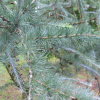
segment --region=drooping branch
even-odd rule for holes
[[[95,73],[95,75],[100,76],[100,74],[92,68],[89,67],[83,64],[78,64],[81,66],[84,68],[85,68],[93,73]]]
[[[14,79],[16,76],[16,79],[18,83],[18,85],[19,85],[22,92],[23,92],[23,88],[22,83],[20,79],[20,77],[19,77],[14,64],[12,59],[8,50],[7,49],[6,53],[9,59],[9,61],[12,67],[13,73],[14,71],[14,77],[15,75]]]

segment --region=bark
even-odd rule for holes
[[[98,95],[100,96],[100,77],[96,75],[95,78],[95,80],[97,80],[99,91]]]

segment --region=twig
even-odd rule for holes
[[[19,14],[21,2],[21,0],[18,0],[18,5],[19,3],[18,7],[17,16],[16,17],[16,21],[15,25],[17,25],[18,24]]]
[[[49,10],[45,12],[41,15],[41,16],[53,11],[55,10]]]
[[[28,9],[29,5],[27,5],[24,9],[22,13],[23,15],[27,9]],[[30,4],[34,3],[36,0],[32,0],[32,2]]]
[[[100,35],[96,35],[86,34],[74,34],[72,35],[68,35],[70,36],[66,35],[56,36],[42,37],[40,37],[36,40],[42,39],[46,39],[57,38],[64,38],[69,37],[82,36],[95,37],[100,37]]]
[[[29,65],[29,77],[30,75],[29,82],[29,89],[28,93],[29,91],[28,100],[31,100],[31,86],[32,76],[33,78],[31,67]]]
[[[4,26],[0,26],[0,28],[7,28],[8,29],[10,27]]]
[[[69,23],[72,25],[76,25],[84,23],[89,22],[93,20],[94,20],[98,19],[96,17],[91,19],[90,20],[78,22],[79,23]]]
[[[8,22],[10,25],[11,23],[11,22],[2,16],[0,16],[1,19],[2,17],[2,20]]]
[[[81,16],[80,7],[79,8],[80,4],[79,6],[79,0],[77,0],[78,8],[79,13],[80,17],[80,21],[81,20]]]
[[[30,65],[29,67],[29,88],[28,92],[29,96],[28,94],[28,100],[31,100],[31,89],[32,91],[31,84],[33,75],[32,74],[32,70]],[[30,54],[29,56],[29,50],[27,53],[28,60],[29,58]]]
[[[57,7],[56,9],[54,5],[55,15],[56,21],[58,21],[57,9]]]

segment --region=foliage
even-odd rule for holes
[[[5,65],[7,70],[9,73],[11,78],[15,83],[21,90],[24,95],[22,99],[29,99],[34,98],[34,100],[66,100],[70,99],[75,100],[90,100],[94,99],[94,95],[90,90],[85,88],[81,88],[75,84],[78,80],[74,79],[76,73],[80,71],[83,67],[87,72],[92,73],[94,77],[98,76],[97,81],[98,81],[100,74],[99,70],[100,66],[99,61],[100,59],[99,54],[100,56],[99,44],[100,40],[99,31],[99,13],[100,1],[92,0],[62,0],[15,0],[17,1],[11,0],[0,0],[0,61]],[[48,59],[53,57],[59,59],[57,63],[50,63]],[[26,79],[23,79],[23,74],[21,70],[26,70],[27,74],[25,75]],[[71,73],[72,69],[76,72]],[[57,69],[57,66],[59,66],[60,70]],[[63,69],[66,68],[66,70]]]

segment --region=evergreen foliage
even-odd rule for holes
[[[99,87],[100,65],[100,49],[99,45],[100,41],[99,29],[100,25],[99,18],[100,1],[94,0],[15,0],[17,1],[11,0],[0,0],[0,61],[5,65],[8,72],[11,78],[15,83],[21,90],[23,94],[23,99],[27,100],[97,100],[93,93],[87,88],[82,88],[77,85],[77,81],[81,83],[81,84],[85,84],[75,78],[76,73],[80,72],[82,68],[92,75],[96,78],[98,82]],[[50,59],[53,59],[54,58],[58,61],[55,63],[50,63]],[[24,74],[23,69],[26,73],[25,74],[26,79],[22,79]]]

